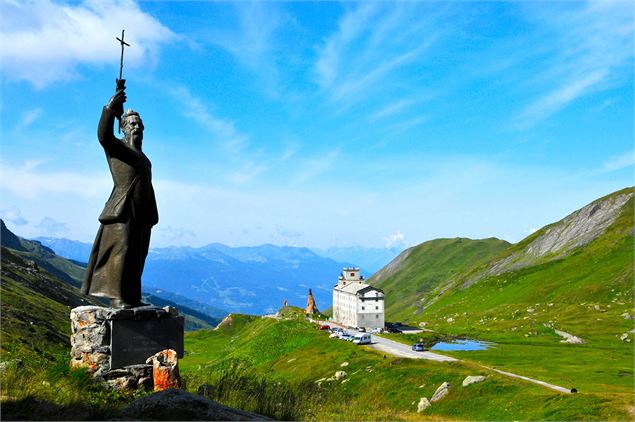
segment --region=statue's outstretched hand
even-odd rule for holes
[[[122,117],[123,113],[123,105],[127,99],[124,88],[116,91],[115,95],[112,96],[107,104],[107,108],[111,109],[111,110],[115,111],[117,119]]]

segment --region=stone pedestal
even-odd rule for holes
[[[152,380],[152,366],[145,362],[148,358],[165,349],[173,349],[179,358],[183,358],[184,348],[184,319],[174,307],[161,308],[150,306],[128,309],[117,309],[94,306],[83,306],[72,309],[70,314],[72,330],[71,345],[71,367],[85,367],[96,377],[102,377],[115,388],[135,388],[139,385],[145,385]]]

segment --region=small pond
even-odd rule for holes
[[[430,350],[445,351],[470,351],[485,350],[494,345],[494,343],[466,339],[462,340],[457,339],[451,342],[440,342],[434,345]]]

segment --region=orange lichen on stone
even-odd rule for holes
[[[146,360],[146,363],[151,363],[153,366],[154,391],[162,391],[171,388],[180,388],[181,383],[178,366],[177,352],[171,349],[167,349],[157,353]]]

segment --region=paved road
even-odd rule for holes
[[[423,352],[417,352],[412,350],[410,345],[405,344],[381,337],[371,334],[372,343],[364,346],[394,356],[415,359],[424,359],[438,361],[445,361],[449,362],[458,360],[454,358],[434,353],[429,351]],[[359,331],[351,329],[345,329],[346,332],[352,335],[361,334]],[[330,326],[339,326],[339,324],[333,324],[331,321]]]
[[[372,334],[372,344],[364,346],[373,349],[398,357],[417,359],[424,359],[445,362],[459,361],[458,359],[451,357],[431,352],[416,352],[411,349],[411,346],[378,336]],[[482,365],[478,365],[484,368],[498,373],[507,376],[519,379],[539,385],[566,394],[571,394],[570,389],[508,372],[503,371]],[[345,329],[347,333],[354,335],[360,332],[350,329]],[[331,322],[324,322],[333,326],[339,326],[339,324],[335,324]]]
[[[449,362],[458,360],[454,358],[427,351],[421,352],[413,351],[409,345],[397,342],[392,340],[377,336],[372,336],[373,343],[367,346],[367,347],[396,356],[415,359],[424,359],[438,361],[445,361]]]

